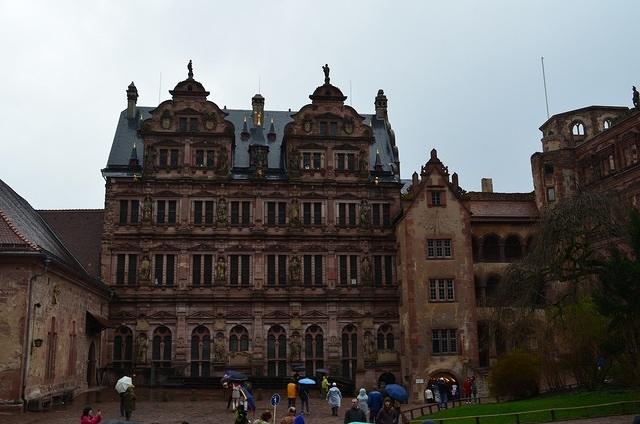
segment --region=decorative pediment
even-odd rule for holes
[[[203,190],[199,190],[191,194],[191,197],[201,197],[205,198],[206,197],[211,198],[215,196],[215,194],[211,192]]]
[[[289,320],[291,317],[291,315],[286,313],[279,310],[278,310],[267,313],[263,317],[264,319],[275,320]]]
[[[166,243],[162,243],[160,244],[155,246],[150,250],[161,251],[176,251],[180,250],[178,246]]]
[[[202,111],[194,109],[195,108],[189,107],[183,107],[185,108],[175,109],[175,114],[178,115],[182,114],[187,115],[195,115],[203,113]]]
[[[226,319],[247,319],[252,317],[251,313],[247,310],[235,309],[230,311],[225,315]]]
[[[140,250],[140,246],[129,243],[116,243],[118,244],[114,244],[110,247],[112,252],[131,251],[138,251]]]
[[[265,246],[265,251],[268,252],[287,252],[290,250],[290,246],[288,244],[280,243],[277,243],[273,244],[269,244]]]
[[[229,252],[252,252],[255,250],[251,245],[247,244],[232,244],[234,245],[229,245],[225,250]]]
[[[326,199],[326,196],[323,196],[322,194],[315,192],[311,192],[309,193],[308,193],[301,195],[301,199]]]
[[[326,246],[325,245],[313,244],[311,245],[304,246],[305,253],[306,252],[312,252],[310,253],[317,252],[326,252],[327,250]]]
[[[170,139],[162,139],[155,141],[153,144],[154,147],[160,147],[164,146],[171,147],[181,147],[184,145],[183,144],[174,140]]]
[[[274,191],[275,192],[266,193],[261,197],[266,198],[287,198],[288,196],[288,194],[282,192],[278,192]]]
[[[214,316],[211,312],[203,311],[196,311],[187,316],[187,319],[209,319],[214,318]]]
[[[180,194],[176,192],[168,190],[164,190],[154,193],[154,197],[158,198],[163,197],[180,197]]]
[[[358,200],[358,202],[361,198],[351,193],[343,193],[335,197],[336,199],[349,200]]]
[[[352,150],[356,151],[360,150],[360,147],[352,144],[347,143],[343,143],[339,145],[335,145],[333,148],[333,150]]]
[[[306,319],[319,320],[328,319],[328,315],[317,310],[312,310],[302,314],[302,318]]]
[[[120,321],[136,319],[136,315],[133,312],[121,310],[121,311],[114,312],[110,314],[110,319],[115,320],[122,320]]]
[[[193,246],[186,250],[191,251],[213,251],[215,250],[215,246],[210,244],[200,243],[198,244]]]
[[[362,318],[364,315],[352,309],[348,309],[348,310],[343,311],[338,314],[339,318],[358,319]]]
[[[149,316],[148,318],[152,320],[159,320],[161,321],[175,319],[176,315],[167,311],[156,311],[156,312]]]
[[[227,197],[228,200],[231,201],[235,198],[253,198],[254,194],[244,191],[234,191],[236,192],[231,192]]]
[[[300,144],[297,146],[299,149],[308,150],[326,150],[326,145],[322,145],[317,143],[302,143],[304,144]]]

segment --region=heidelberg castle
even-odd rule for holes
[[[345,103],[346,96],[330,82],[329,67],[323,67],[325,79],[299,111],[266,110],[264,97],[256,93],[248,110],[220,108],[195,78],[190,63],[188,77],[170,90],[171,98],[154,107],[137,106],[138,91],[132,82],[126,91],[128,107],[120,113],[104,175],[105,210],[36,210],[0,180],[0,333],[4,341],[0,351],[0,403],[36,405],[76,393],[123,373],[136,372],[140,384],[191,383],[199,379],[216,378],[229,368],[260,378],[292,376],[295,369],[312,376],[320,370],[370,389],[378,383],[396,382],[407,386],[413,399],[419,399],[427,381],[440,377],[459,381],[470,375],[485,376],[490,363],[511,345],[491,332],[492,307],[504,268],[525,253],[542,210],[580,187],[620,192],[635,205],[640,188],[638,152],[640,145],[640,111],[625,107],[591,106],[554,115],[542,125],[542,151],[532,155],[533,193],[495,193],[490,179],[483,179],[481,192],[466,192],[432,149],[424,167],[409,180],[401,180],[399,155],[383,89],[375,95],[373,113],[361,113]]]

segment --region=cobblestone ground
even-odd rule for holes
[[[138,399],[137,408],[132,417],[132,422],[138,424],[181,424],[184,420],[191,424],[233,424],[234,420],[233,414],[226,409],[226,402],[221,391],[195,390],[166,390],[156,389],[152,390],[140,388],[137,392]],[[81,412],[84,406],[89,405],[95,410],[100,409],[104,418],[103,424],[120,424],[118,399],[114,391],[108,390],[98,394],[89,393],[74,400],[72,404],[62,406],[48,412],[34,413],[0,412],[0,424],[79,424]],[[305,416],[305,424],[343,424],[344,414],[350,403],[349,398],[345,399],[337,417],[331,416],[330,409],[324,400],[319,399],[319,395],[315,391],[310,402],[310,415]],[[566,424],[630,424],[633,420],[633,415],[569,421]],[[257,400],[258,414],[269,407],[269,398],[275,391],[263,391],[261,400]],[[279,405],[276,423],[280,422],[286,411],[286,398],[283,390],[280,394],[284,404]]]

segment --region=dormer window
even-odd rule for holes
[[[582,122],[578,121],[573,124],[572,130],[572,134],[575,136],[584,136],[585,134],[585,130],[584,125]]]

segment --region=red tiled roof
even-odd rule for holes
[[[22,237],[18,235],[17,230],[10,223],[8,219],[4,214],[0,212],[0,245],[4,249],[12,247],[15,248],[25,248],[29,249],[31,247]]]
[[[101,209],[88,209],[86,210],[39,210],[38,212],[61,239],[65,245],[91,276],[99,278],[100,270],[100,249],[103,226],[103,215],[104,211]]]

